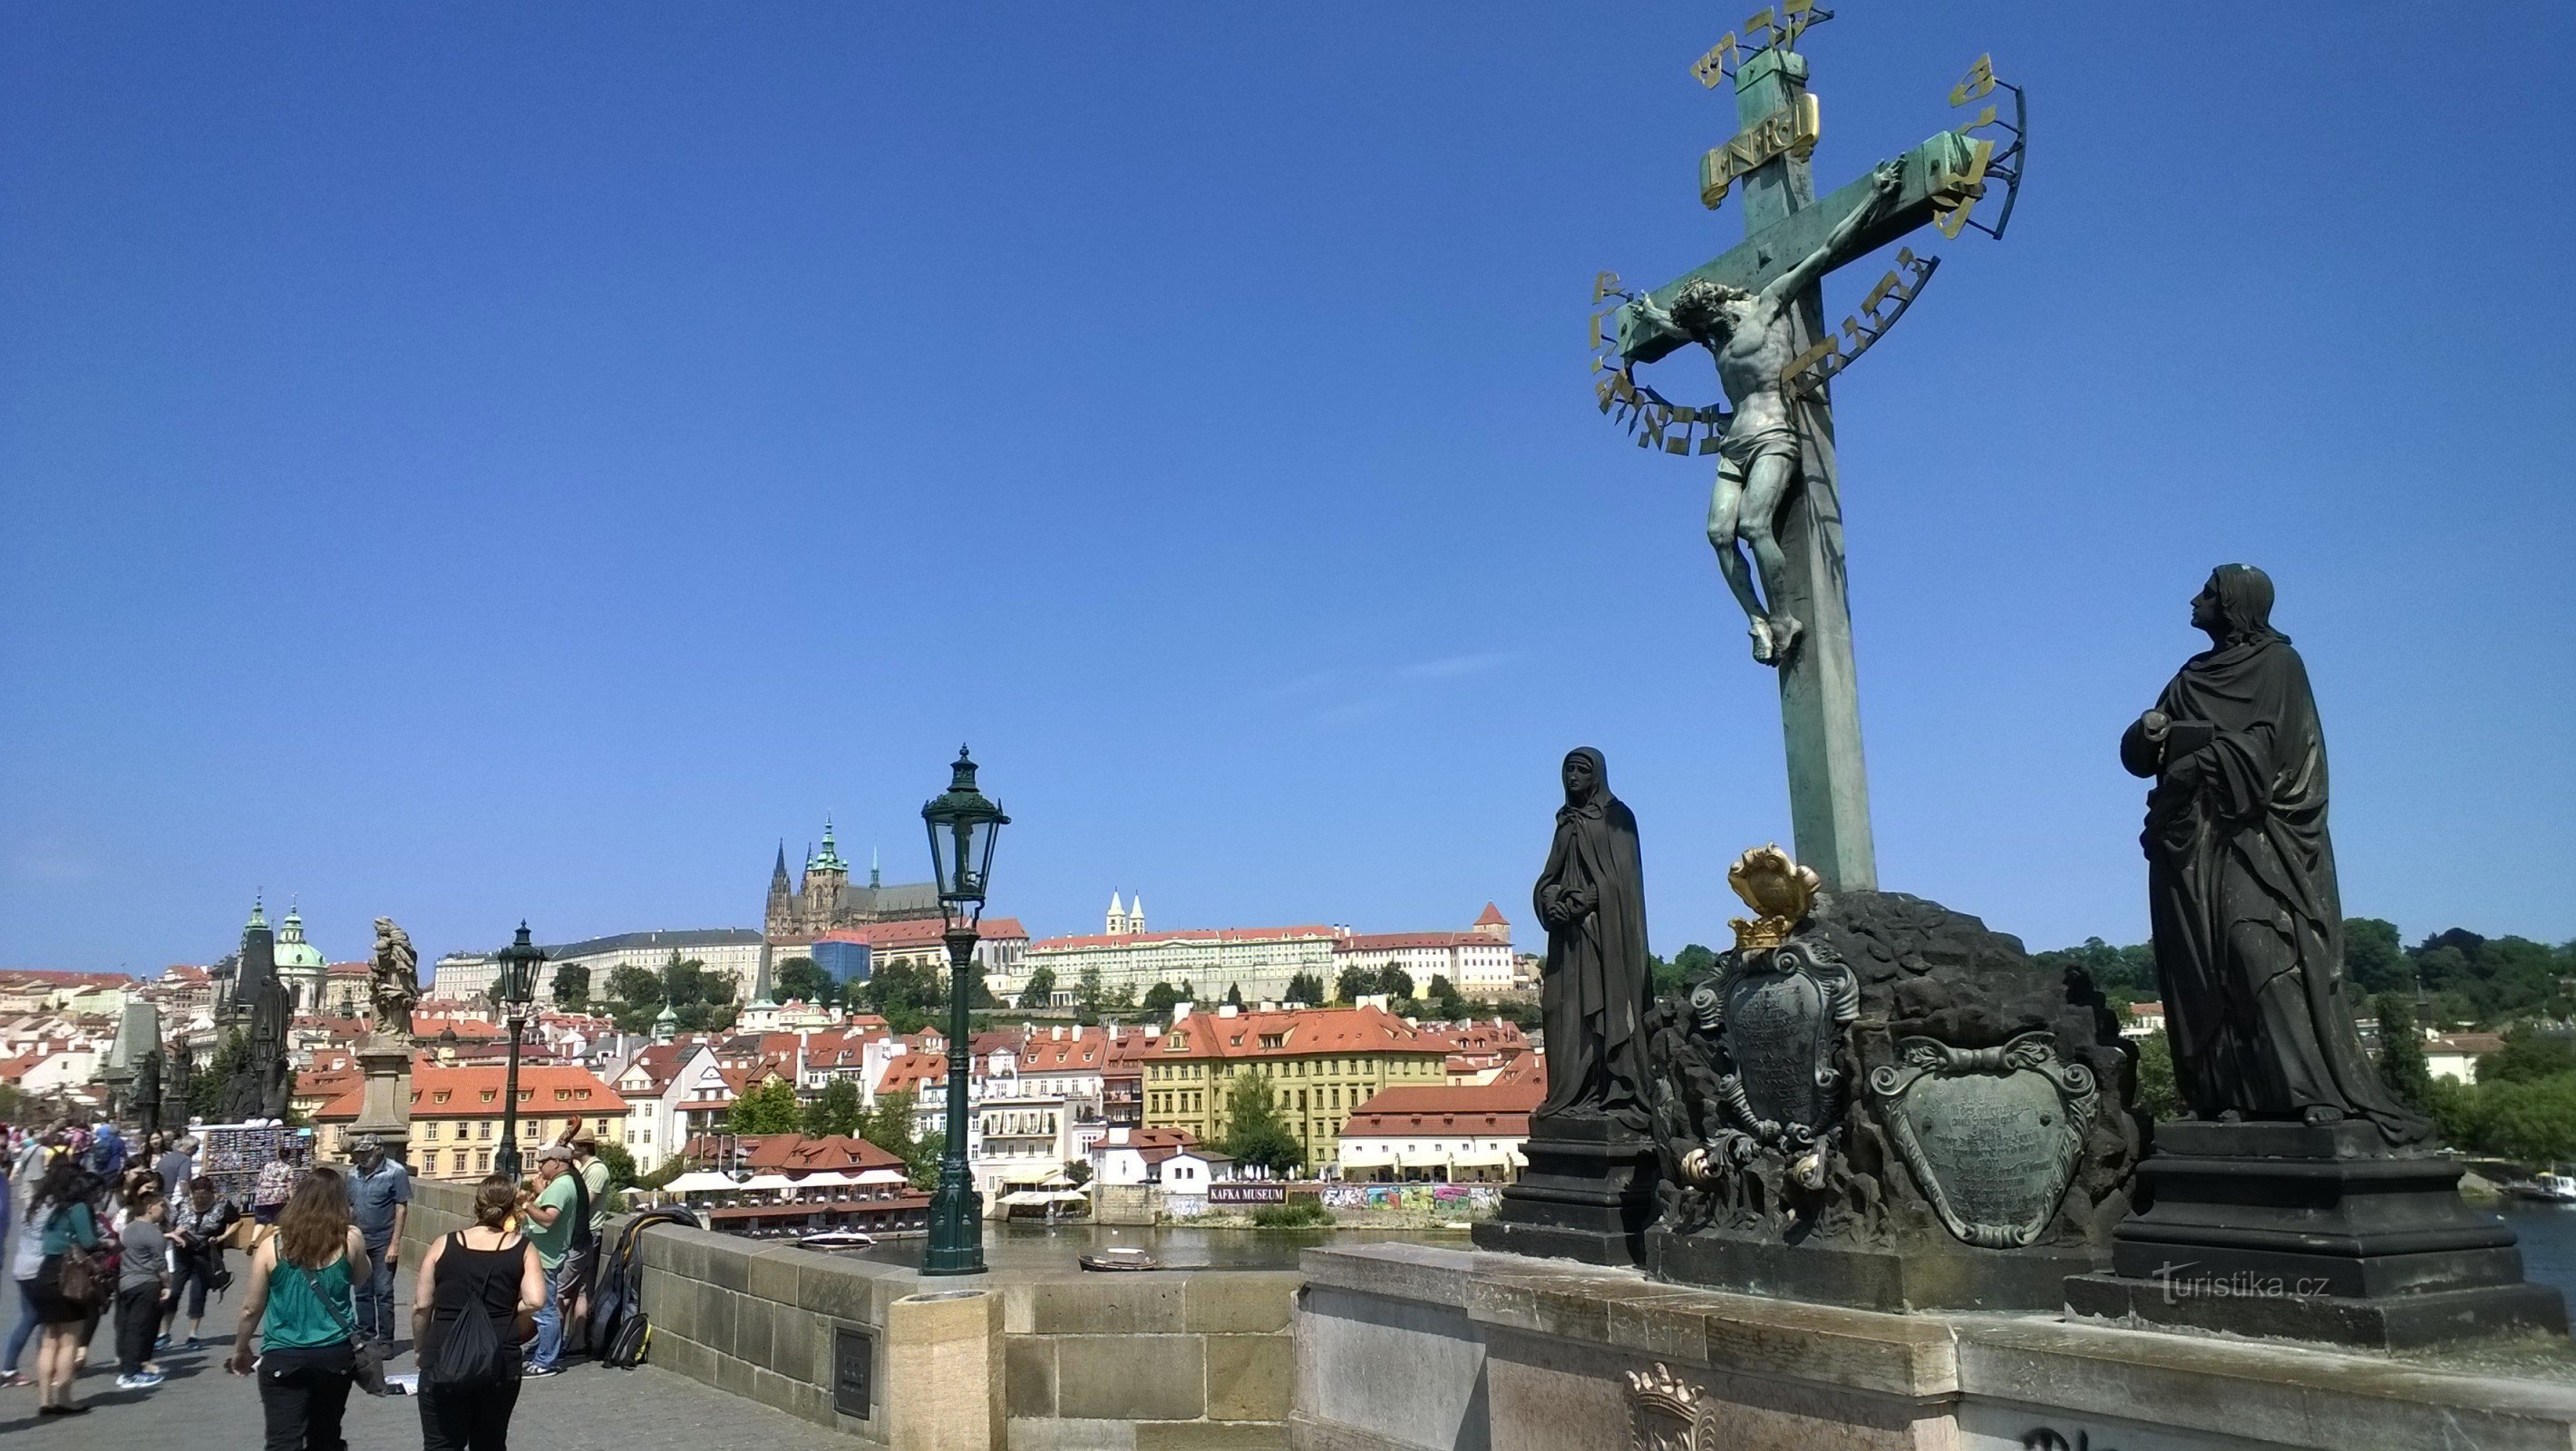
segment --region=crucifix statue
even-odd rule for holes
[[[1738,191],[1747,231],[1743,243],[1660,288],[1629,293],[1607,272],[1595,283],[1595,303],[1616,294],[1625,301],[1593,319],[1599,406],[1625,421],[1641,447],[1720,456],[1706,527],[1724,579],[1747,618],[1754,659],[1778,671],[1796,853],[1833,891],[1876,888],[1851,638],[1829,381],[1894,324],[1938,263],[1905,249],[1837,335],[1822,320],[1823,275],[1930,223],[1951,237],[1968,225],[2000,237],[2019,183],[2023,110],[2018,89],[1998,80],[1982,58],[1950,95],[1955,106],[2007,89],[2016,101],[2004,150],[1972,133],[1998,123],[1993,104],[1960,130],[1945,131],[1819,199],[1809,166],[1820,118],[1797,37],[1831,14],[1795,0],[1748,20],[1746,46],[1730,34],[1691,68],[1706,87],[1732,82],[1741,132],[1702,160],[1701,201],[1712,209]],[[1714,355],[1727,406],[1677,406],[1637,379],[1635,369],[1696,342]],[[1994,226],[1970,218],[1991,175],[2009,188]]]

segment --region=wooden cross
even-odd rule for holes
[[[1800,441],[1799,481],[1784,502],[1776,533],[1791,567],[1784,607],[1807,627],[1802,645],[1778,671],[1796,856],[1831,890],[1875,890],[1876,875],[1857,700],[1829,380],[1894,319],[1879,312],[1892,297],[1900,313],[1934,265],[1907,250],[1899,259],[1911,280],[1891,271],[1838,336],[1825,327],[1820,282],[1797,299],[1792,415]],[[1646,295],[1667,309],[1683,285],[1700,278],[1755,293],[1825,244],[1832,229],[1870,195],[1868,174],[1818,201],[1808,165],[1819,118],[1804,57],[1790,47],[1798,32],[1826,14],[1792,0],[1780,25],[1767,10],[1747,24],[1762,47],[1743,57],[1731,34],[1691,69],[1707,87],[1733,83],[1740,133],[1702,161],[1702,201],[1713,208],[1737,193],[1746,220],[1744,243]],[[2009,194],[1993,228],[1970,219],[1989,173],[2019,186],[2020,96],[2016,98],[2012,144],[2002,153],[1970,133],[1996,122],[1991,104],[1968,127],[1938,134],[1902,155],[1902,187],[1854,239],[1835,267],[1933,223],[1951,237],[1970,224],[1998,236],[2011,211]],[[1668,452],[1688,453],[1690,428],[1715,411],[1667,406],[1635,384],[1630,369],[1682,348],[1690,340],[1645,318],[1632,302],[1617,311],[1616,370],[1601,386],[1605,410],[1622,399]],[[1950,96],[1956,106],[1990,95],[1999,84],[1982,58]],[[1676,417],[1684,425],[1678,439],[1663,436]],[[1714,433],[1698,450],[1714,452]]]

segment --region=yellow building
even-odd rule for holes
[[[444,1066],[418,1062],[414,1067],[408,1167],[420,1178],[473,1181],[492,1172],[494,1151],[501,1141],[505,1069],[500,1066]],[[625,1100],[589,1071],[577,1066],[523,1064],[519,1070],[517,1127],[524,1164],[532,1170],[537,1147],[555,1140],[574,1118],[608,1144],[620,1142]],[[313,1115],[319,1156],[327,1161],[347,1158],[346,1136],[363,1105],[364,1088],[361,1080]]]
[[[1444,1034],[1415,1028],[1372,1004],[1353,1008],[1250,1011],[1227,1007],[1197,1011],[1175,1023],[1143,1057],[1144,1125],[1188,1130],[1203,1143],[1219,1145],[1231,1128],[1230,1092],[1243,1075],[1266,1074],[1277,1102],[1311,1169],[1332,1158],[1343,1120],[1383,1088],[1440,1084],[1451,1043]]]

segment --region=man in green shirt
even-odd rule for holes
[[[573,1169],[570,1147],[550,1144],[539,1153],[539,1191],[527,1214],[527,1236],[537,1250],[547,1281],[547,1300],[536,1316],[536,1341],[522,1375],[536,1378],[558,1373],[563,1339],[564,1291],[556,1271],[564,1265],[577,1233],[587,1216],[586,1187]]]

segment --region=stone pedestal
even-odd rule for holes
[[[918,1293],[893,1300],[886,1312],[886,1377],[890,1394],[888,1443],[894,1451],[992,1451],[1005,1443],[1002,1298],[981,1289]]]
[[[1887,1314],[1654,1283],[1625,1274],[1412,1244],[1308,1250],[1295,1322],[1296,1387],[1288,1429],[1294,1451],[1631,1451],[1640,1446],[1790,1451],[2074,1451],[2413,1451],[2434,1447],[2563,1451],[2576,1441],[2576,1389],[2548,1381],[2491,1379],[2315,1346],[2251,1343],[2026,1316]]]
[[[2288,1123],[2170,1123],[2159,1126],[2156,1151],[2139,1166],[2150,1206],[2115,1228],[2112,1271],[2069,1278],[2065,1287],[2069,1312],[2145,1326],[2200,1329],[2390,1349],[2517,1332],[2567,1333],[2564,1303],[2556,1290],[2525,1283],[2514,1233],[2498,1216],[2470,1208],[2456,1190],[2462,1166],[2434,1155],[2388,1156],[2372,1126],[2357,1121],[2319,1127]]]
[[[1645,1227],[1653,1217],[1653,1190],[1660,1174],[1653,1142],[1599,1118],[1534,1118],[1522,1151],[1527,1164],[1515,1183],[1503,1189],[1497,1216],[1474,1227],[1473,1240],[1480,1249],[1609,1265],[1643,1264]]]
[[[388,1160],[409,1166],[407,1151],[412,1102],[411,1051],[408,1045],[371,1036],[356,1054],[364,1076],[361,1110],[349,1129],[350,1137],[368,1133],[379,1139]]]
[[[1657,1280],[1884,1312],[2057,1310],[2063,1302],[2067,1278],[2100,1269],[2101,1254],[2080,1246],[2036,1246],[2009,1251],[1916,1240],[1888,1247],[1822,1243],[1791,1244],[1710,1230],[1684,1236],[1657,1227],[1646,1234],[1648,1272]]]

